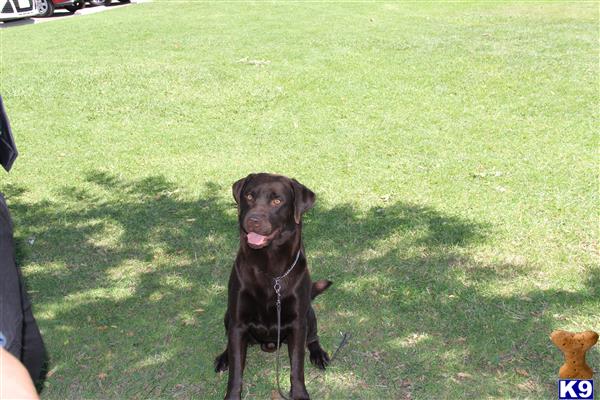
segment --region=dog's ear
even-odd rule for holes
[[[243,190],[246,184],[254,175],[255,174],[249,174],[248,176],[237,181],[233,184],[232,189],[232,193],[235,200],[238,205],[240,204],[240,201]]]
[[[315,202],[315,194],[309,189],[294,179],[290,179],[292,184],[294,192],[294,217],[296,224],[300,224],[302,214],[306,211],[312,208]]]

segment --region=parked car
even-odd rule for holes
[[[37,16],[39,12],[37,0],[0,0],[0,21],[8,21],[18,19],[33,17]]]
[[[60,8],[64,8],[73,13],[78,10],[83,8],[85,5],[85,0],[37,0],[38,4],[39,16],[44,17],[51,17],[54,13],[55,9]]]

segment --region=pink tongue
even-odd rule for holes
[[[259,246],[265,243],[267,238],[265,236],[252,232],[251,232],[247,234],[247,238],[248,242],[249,243],[256,246]]]

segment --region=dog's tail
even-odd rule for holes
[[[333,282],[328,280],[320,280],[312,283],[311,292],[311,300],[313,299],[322,293],[327,289],[333,284]]]

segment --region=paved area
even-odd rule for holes
[[[42,18],[33,18],[17,20],[16,21],[0,22],[0,29],[5,29],[18,26],[42,23],[65,19],[79,16],[92,14],[116,9],[129,6],[136,4],[149,2],[149,0],[133,0],[129,3],[121,3],[115,0],[115,2],[108,6],[91,6],[86,3],[86,7],[73,13],[68,12],[66,9],[57,9],[52,17]]]

